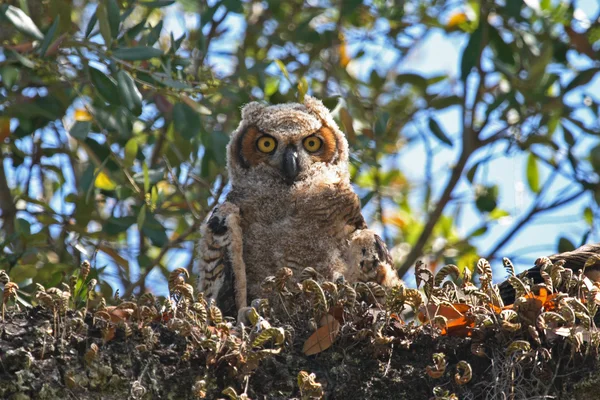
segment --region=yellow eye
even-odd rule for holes
[[[319,137],[313,136],[309,136],[303,140],[303,144],[305,149],[309,152],[315,152],[319,150],[322,146],[322,141]]]
[[[269,136],[263,136],[259,138],[257,142],[257,146],[259,150],[260,151],[264,153],[269,153],[273,152],[276,148],[277,143],[276,143],[275,139]]]

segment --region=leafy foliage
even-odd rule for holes
[[[598,115],[598,100],[586,91],[599,69],[582,61],[598,58],[598,23],[579,24],[572,3],[541,2],[536,10],[519,1],[454,3],[439,0],[391,2],[279,1],[105,1],[98,1],[3,4],[0,9],[0,80],[0,140],[0,205],[2,220],[0,264],[24,290],[33,293],[36,283],[54,286],[86,258],[92,259],[91,279],[103,275],[101,289],[107,299],[119,287],[124,298],[159,286],[176,266],[193,270],[200,221],[227,190],[225,146],[239,119],[239,107],[254,98],[274,103],[299,100],[308,92],[323,98],[347,135],[353,150],[353,177],[368,219],[379,222],[386,242],[392,247],[399,270],[403,275],[424,252],[434,261],[475,269],[478,238],[485,238],[500,218],[511,217],[515,220],[486,255],[491,261],[535,216],[582,199],[586,200],[584,240],[595,231],[600,193],[598,146],[591,146],[600,130],[593,121]],[[527,156],[523,176],[532,194],[531,207],[519,214],[499,208],[501,194],[489,165],[504,154]],[[420,44],[439,32],[465,42],[457,77],[449,73],[423,74],[406,67]],[[397,159],[416,147],[424,148],[425,183],[412,180]],[[433,172],[445,150],[457,157],[447,178]],[[172,19],[183,11],[196,22],[174,35]],[[462,211],[476,212],[470,233],[460,234]],[[446,112],[458,115],[458,126],[451,127],[444,121]],[[394,62],[378,62],[377,49]]]

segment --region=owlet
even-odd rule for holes
[[[399,282],[389,253],[382,239],[368,228],[361,213],[360,202],[350,183],[348,167],[348,143],[326,107],[317,99],[306,96],[303,104],[292,103],[268,106],[255,102],[247,104],[242,110],[242,119],[236,131],[232,134],[227,150],[227,162],[231,188],[224,202],[216,207],[207,218],[201,229],[199,291],[204,292],[207,299],[214,299],[225,314],[233,315],[251,300],[260,296],[260,284],[267,276],[272,275],[281,267],[289,267],[297,277],[305,267],[312,267],[328,279],[336,279],[342,274],[348,282],[375,281],[385,286],[391,286]]]

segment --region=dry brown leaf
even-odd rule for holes
[[[306,341],[303,347],[303,351],[305,355],[313,355],[322,352],[331,346],[337,337],[340,329],[340,324],[334,317],[329,314],[323,318],[326,323],[315,331]]]

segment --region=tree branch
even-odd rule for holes
[[[498,252],[500,250],[513,239],[518,232],[536,215],[559,207],[574,201],[582,195],[586,193],[586,190],[581,190],[570,196],[568,196],[545,207],[534,204],[526,215],[521,218],[518,223],[513,226],[496,245],[485,258],[488,260],[492,259]]]
[[[12,235],[15,231],[15,219],[17,211],[11,192],[10,188],[7,181],[5,168],[4,167],[4,156],[0,150],[0,209],[2,213],[3,224],[2,228],[7,236]]]

